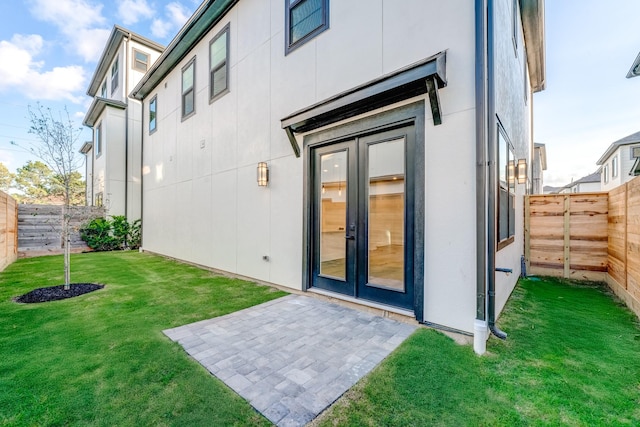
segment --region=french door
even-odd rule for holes
[[[319,145],[311,149],[312,217],[311,286],[354,297],[413,310],[414,299],[413,256],[414,241],[413,222],[414,188],[412,158],[415,142],[415,132],[413,124],[393,129],[359,136],[325,145]]]

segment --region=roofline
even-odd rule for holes
[[[630,78],[640,76],[640,53],[639,53],[632,65],[627,75],[626,74],[626,78]]]
[[[596,163],[596,165],[603,165],[608,158],[620,147],[626,146],[627,145],[631,145],[640,143],[640,139],[635,141],[631,140],[630,141],[622,143],[618,141],[614,142],[609,146],[605,152]]]
[[[205,0],[194,13],[170,43],[161,55],[132,91],[130,96],[139,100],[143,100],[180,62],[189,53],[196,43],[200,41],[212,27],[218,23],[239,0]]]
[[[546,67],[545,24],[545,0],[521,0],[521,16],[526,47],[527,57],[527,62],[529,69],[531,87],[533,92],[538,92],[546,89]]]
[[[102,80],[115,56],[117,52],[118,47],[125,36],[129,36],[133,40],[159,52],[163,52],[166,47],[147,38],[118,25],[114,25],[108,40],[98,63],[87,91],[87,95],[92,97],[96,95]]]
[[[99,97],[95,97],[85,116],[85,118],[83,121],[83,125],[90,127],[93,127],[98,117],[107,106],[108,106],[125,110],[127,108],[127,104],[123,102],[115,100],[104,98]]]
[[[86,155],[93,147],[93,142],[91,141],[86,141],[82,146],[79,151],[81,153]]]

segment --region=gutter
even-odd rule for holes
[[[485,292],[487,271],[486,265],[487,239],[486,229],[487,217],[487,184],[486,180],[487,170],[486,154],[487,134],[487,105],[486,32],[486,0],[475,0],[475,37],[476,41],[475,52],[476,132],[476,267],[476,317],[474,323],[474,351],[480,355],[486,352],[487,327],[486,316],[486,296]]]
[[[495,289],[496,265],[496,252],[497,246],[496,242],[497,208],[498,201],[496,195],[498,186],[496,161],[497,157],[497,132],[495,98],[496,87],[495,80],[495,43],[494,6],[495,0],[488,0],[487,18],[487,61],[488,83],[488,107],[487,124],[488,128],[487,151],[489,156],[488,169],[488,211],[487,215],[489,219],[487,233],[487,289],[488,299],[487,318],[489,329],[497,338],[506,339],[507,334],[499,329],[495,323]]]

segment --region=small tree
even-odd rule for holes
[[[0,162],[0,190],[5,191],[3,192],[8,192],[12,185],[13,184],[14,176],[3,163]]]
[[[65,290],[70,289],[70,234],[69,225],[71,217],[70,205],[71,189],[75,171],[81,167],[83,159],[78,155],[76,144],[82,129],[74,125],[66,108],[55,117],[50,108],[45,108],[38,102],[36,107],[29,106],[30,127],[29,132],[37,136],[41,143],[32,145],[30,151],[49,167],[53,172],[56,178],[54,181],[61,190],[63,195],[62,236],[64,247],[64,260]]]

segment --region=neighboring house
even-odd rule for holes
[[[541,194],[558,194],[564,187],[544,186],[543,189],[543,193]]]
[[[639,53],[632,65],[626,77],[629,78],[640,76],[640,53]]]
[[[531,164],[531,177],[532,181],[531,194],[544,194],[544,184],[543,171],[547,169],[547,165],[546,148],[545,144],[535,143],[534,145],[533,158]]]
[[[94,98],[82,124],[92,128],[93,141],[84,144],[80,151],[85,154],[87,168],[86,179],[87,205],[105,206],[108,215],[125,215],[132,220],[141,218],[141,166],[142,114],[140,102],[127,96],[163,51],[164,47],[122,27],[114,26],[86,94]]]
[[[596,192],[600,192],[602,187],[601,182],[601,169],[598,169],[598,171],[574,181],[559,189],[556,193],[579,193]]]
[[[207,0],[201,5],[130,95],[143,103],[143,250],[289,288],[318,293],[410,316],[426,324],[475,335],[474,350],[483,354],[489,329],[502,336],[494,323],[518,280],[523,252],[523,197],[531,183],[526,167],[532,163],[532,93],[545,89],[544,0],[385,0],[377,2],[362,0]]]
[[[640,174],[640,166],[639,162],[640,154],[640,132],[637,132],[612,143],[598,161],[597,165],[601,166],[601,173],[602,191],[608,191],[629,181]]]

